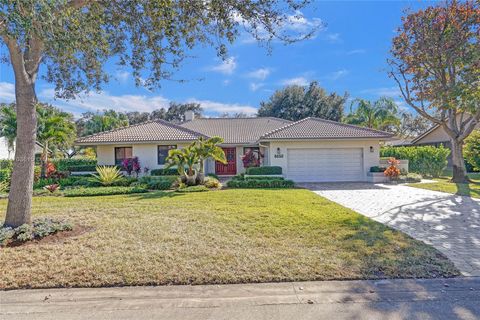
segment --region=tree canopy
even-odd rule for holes
[[[391,52],[391,57],[388,61],[391,68],[389,74],[397,83],[403,97],[407,104],[414,109],[422,116],[441,127],[449,136],[452,147],[453,181],[458,182],[464,182],[468,180],[463,159],[462,146],[465,139],[469,136],[480,121],[480,2],[471,0],[465,1],[448,0],[444,3],[414,12],[407,12],[402,19],[402,24],[393,40]]]
[[[350,113],[345,117],[344,122],[352,124],[385,131],[394,132],[401,122],[398,113],[398,107],[392,99],[383,97],[373,102],[363,99],[355,99],[352,103]]]
[[[343,115],[345,103],[348,97],[347,92],[342,96],[335,93],[329,93],[318,85],[315,81],[308,86],[291,85],[277,91],[266,101],[260,103],[260,107],[258,112],[258,116],[263,117],[271,116],[285,119],[295,121],[308,117],[316,117],[336,121],[340,121]]]

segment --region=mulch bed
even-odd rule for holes
[[[68,238],[76,237],[91,231],[95,229],[92,227],[78,225],[73,227],[73,229],[68,231],[62,231],[51,234],[43,238],[31,240],[32,241],[18,241],[18,240],[8,243],[6,247],[14,247],[36,245],[49,244],[64,243]]]

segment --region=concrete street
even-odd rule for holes
[[[58,319],[62,320],[91,319],[190,319],[194,320],[211,319],[273,319],[277,320],[288,319],[447,319],[480,319],[480,278],[469,277],[465,278],[424,280],[339,281],[225,285],[104,288],[17,290],[0,292],[0,318],[4,320],[25,319]]]

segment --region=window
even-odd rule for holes
[[[165,164],[165,160],[168,155],[168,152],[173,149],[175,149],[178,147],[175,145],[162,145],[158,146],[158,164],[161,165]]]
[[[132,151],[132,147],[116,147],[115,150],[115,165],[121,165],[123,160],[126,159],[132,158],[133,154]]]

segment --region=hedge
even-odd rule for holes
[[[150,174],[153,176],[165,176],[174,175],[178,175],[178,170],[174,168],[171,168],[167,169],[154,169],[150,171]]]
[[[95,196],[101,196],[112,195],[127,194],[144,193],[149,191],[145,188],[140,186],[133,187],[108,187],[86,188],[82,188],[68,189],[64,191],[64,197],[74,197]]]
[[[147,185],[148,189],[157,190],[167,190],[172,188],[172,184],[178,179],[178,176],[146,176],[139,179],[139,182]]]
[[[227,186],[231,188],[293,188],[295,185],[293,181],[291,180],[277,179],[273,180],[257,179],[248,179],[246,180],[234,179],[227,182]]]
[[[5,181],[9,181],[11,177],[12,170],[9,168],[7,169],[0,169],[0,182]]]
[[[399,160],[409,160],[409,171],[428,176],[437,177],[441,176],[448,163],[447,159],[451,149],[446,148],[443,146],[438,147],[430,146],[406,147],[396,147],[389,146],[381,148],[380,157],[394,157]]]
[[[264,166],[262,167],[250,167],[246,169],[246,174],[251,175],[281,175],[282,173],[282,168],[278,166]]]
[[[58,171],[75,171],[70,169],[73,167],[74,168],[85,166],[92,167],[94,172],[97,164],[97,160],[84,158],[73,158],[71,159],[57,159],[52,161]],[[93,171],[91,170],[83,170],[86,171]],[[82,170],[75,170],[78,171],[84,171]]]
[[[96,170],[96,165],[76,165],[74,166],[70,166],[66,167],[69,169],[65,170],[56,170],[61,171],[80,172],[95,172]]]

